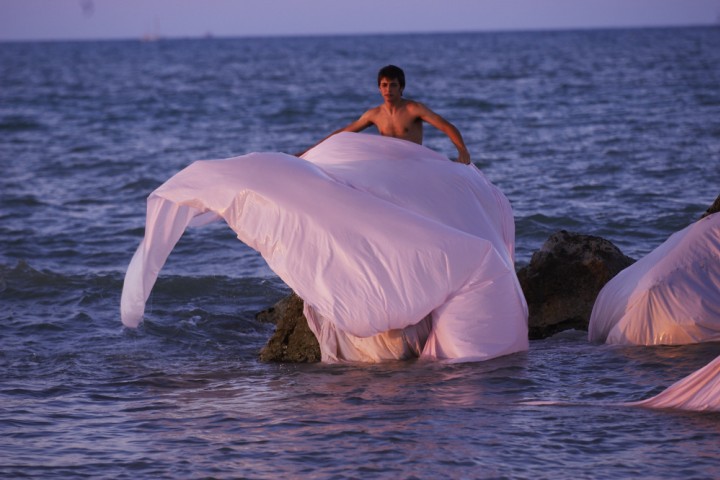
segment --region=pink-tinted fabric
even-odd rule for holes
[[[656,396],[639,402],[629,403],[628,405],[640,406],[652,408],[669,408],[696,411],[720,411],[720,355],[714,361],[674,384]]]
[[[589,341],[614,344],[645,345],[667,344],[672,345],[720,341],[720,214],[713,214],[694,223],[673,235],[655,250],[611,279],[600,292],[592,312],[589,327]]]
[[[476,167],[458,164],[422,146],[396,139],[363,134],[343,133],[330,138],[299,158],[281,153],[254,153],[229,159],[195,162],[162,185],[148,197],[146,235],[128,267],[121,303],[122,322],[135,328],[142,319],[146,300],[165,260],[187,226],[223,218],[243,242],[259,252],[272,270],[305,301],[305,313],[320,342],[323,360],[378,361],[415,355],[466,361],[487,359],[527,349],[527,307],[514,270],[514,222],[509,202]]]

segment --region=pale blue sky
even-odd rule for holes
[[[689,25],[720,25],[720,0],[362,0],[356,1],[332,0],[0,0],[0,40],[29,40],[135,38],[156,33],[162,37],[233,36],[381,33],[508,30]]]

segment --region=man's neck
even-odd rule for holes
[[[400,97],[398,100],[394,101],[385,101],[384,105],[388,112],[390,113],[394,113],[399,109],[405,104],[405,102],[404,98]]]

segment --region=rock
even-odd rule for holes
[[[572,233],[562,230],[550,236],[541,249],[533,254],[529,265],[518,271],[518,277],[527,301],[529,310],[529,339],[545,338],[563,330],[572,329],[587,330],[590,316],[596,297],[603,286],[619,272],[634,262],[610,242],[599,237]]]
[[[321,358],[320,348],[317,339],[309,328],[303,312],[303,300],[293,292],[291,295],[279,301],[272,307],[257,314],[256,318],[261,321],[275,323],[276,327],[275,332],[260,352],[260,360],[264,362],[283,362],[302,363],[319,362]]]
[[[714,202],[707,210],[702,216],[701,218],[703,218],[711,214],[716,213],[720,211],[720,194],[715,200]]]

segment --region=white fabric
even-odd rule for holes
[[[146,300],[169,253],[188,225],[223,218],[244,243],[260,252],[274,272],[304,300],[309,323],[319,340],[324,361],[345,360],[378,361],[420,352],[423,357],[463,360],[482,360],[527,349],[527,307],[514,270],[514,222],[509,202],[476,167],[453,163],[445,157],[422,146],[402,140],[363,134],[343,133],[331,137],[299,158],[281,153],[254,153],[229,159],[195,162],[160,186],[148,199],[145,237],[128,267],[121,302],[122,322],[132,328],[142,320]]]
[[[648,345],[668,344],[673,345],[720,341],[720,214],[712,214],[677,232],[655,250],[618,274],[605,285],[596,299],[589,325],[589,341],[604,342],[611,344]]]
[[[670,408],[695,411],[720,411],[720,355],[714,361],[697,371],[677,382],[656,396],[643,401],[630,403],[628,405],[640,406],[654,408]]]

